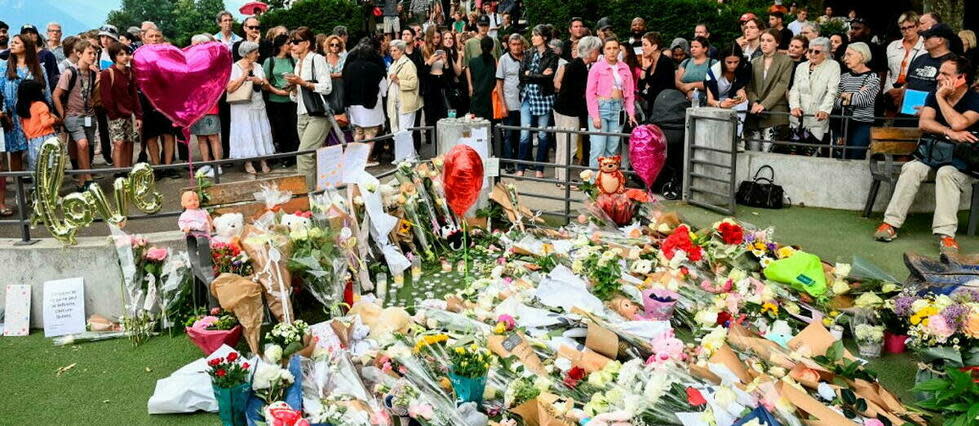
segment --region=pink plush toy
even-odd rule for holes
[[[213,230],[213,226],[210,215],[204,210],[200,208],[200,201],[196,192],[190,191],[185,191],[181,197],[181,205],[185,209],[178,219],[178,225],[181,231],[185,233],[209,238]]]

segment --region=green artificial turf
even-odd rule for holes
[[[201,352],[181,333],[172,337],[159,335],[136,349],[125,339],[56,347],[37,329],[29,337],[0,337],[0,381],[4,395],[0,399],[0,424],[82,424],[105,425],[130,424],[215,424],[219,422],[216,414],[168,415],[148,415],[145,407],[158,379],[169,376],[173,371],[201,356]],[[871,236],[880,216],[869,219],[859,217],[859,213],[811,208],[793,207],[785,210],[739,209],[738,219],[761,226],[775,226],[777,241],[798,245],[831,261],[848,261],[854,253],[866,258],[901,280],[907,275],[900,256],[906,249],[937,257],[935,242],[929,231],[931,215],[912,215],[897,241],[887,244],[872,241]],[[466,278],[457,272],[442,273],[436,264],[426,267],[419,289],[411,283],[410,274],[403,288],[393,288],[390,277],[387,304],[409,305],[430,295],[438,297],[463,286]],[[911,401],[910,392],[916,370],[914,358],[908,354],[884,356],[870,362],[868,368],[878,373],[883,384],[906,402]],[[701,209],[671,202],[667,207],[679,211],[688,222],[700,226],[708,225],[722,217]],[[971,237],[959,237],[964,252],[979,251],[979,241]],[[323,314],[296,306],[303,316]],[[76,366],[58,377],[57,370],[71,364]],[[850,350],[857,353],[851,341]]]

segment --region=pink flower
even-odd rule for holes
[[[934,315],[928,318],[928,323],[926,327],[928,332],[942,339],[948,338],[956,331],[949,327],[943,316],[939,314],[940,315]]]
[[[168,254],[168,250],[164,248],[153,247],[147,251],[145,256],[147,260],[157,262],[161,262],[167,258]]]
[[[511,316],[507,314],[504,314],[499,316],[497,321],[503,323],[507,331],[513,330],[515,327],[515,319]]]
[[[408,408],[408,412],[409,416],[416,419],[421,418],[428,420],[432,419],[433,415],[433,409],[431,405],[422,403],[422,404],[413,405]]]
[[[863,425],[866,426],[884,426],[883,422],[875,418],[871,418],[873,419],[867,419],[863,421]]]
[[[199,329],[206,329],[208,328],[218,321],[218,318],[213,316],[206,316],[198,320],[193,323],[192,328]]]

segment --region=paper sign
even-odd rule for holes
[[[43,321],[45,337],[54,337],[85,332],[84,282],[82,277],[60,280],[48,281],[43,284]]]
[[[477,127],[472,130],[472,139],[477,142],[487,142],[489,139],[489,127]]]
[[[364,171],[371,148],[371,144],[361,143],[351,143],[346,145],[346,150],[344,151],[342,165],[342,183],[356,183],[360,173]]]
[[[500,160],[498,157],[492,157],[484,160],[484,177],[496,177],[500,176],[500,172],[499,168]]]
[[[485,163],[489,157],[488,146],[486,139],[480,140],[470,137],[459,138],[459,144],[463,144],[469,146],[475,150],[479,154],[481,159]]]
[[[395,164],[407,159],[417,158],[417,154],[414,148],[414,144],[412,136],[409,131],[401,131],[394,134],[394,147],[395,154],[393,162]]]
[[[3,331],[3,336],[27,336],[29,333],[29,326],[31,302],[31,285],[7,285],[5,295],[5,325]]]
[[[909,89],[905,91],[901,108],[900,113],[910,115],[915,115],[919,112],[914,108],[924,106],[928,92]]]
[[[342,183],[341,174],[343,158],[343,149],[342,145],[335,145],[317,149],[316,153],[317,165],[317,190],[323,190],[329,188],[334,188],[338,186]]]

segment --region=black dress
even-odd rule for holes
[[[675,88],[675,66],[673,60],[666,56],[661,54],[655,65],[654,69],[645,68],[642,72],[642,76],[637,85],[640,96],[645,104],[644,110],[646,117],[650,117],[653,104],[656,98],[663,90]]]

